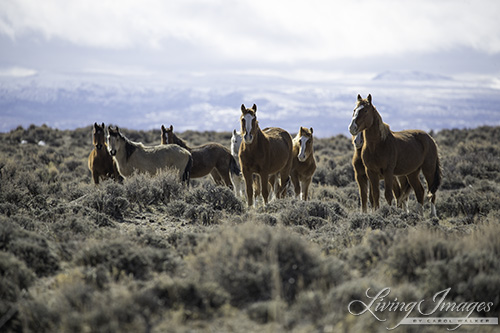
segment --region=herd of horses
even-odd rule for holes
[[[93,149],[88,158],[88,163],[95,185],[103,178],[124,179],[136,172],[154,174],[166,169],[172,169],[178,172],[179,180],[189,183],[190,178],[198,178],[210,175],[216,184],[233,188],[237,196],[246,197],[249,208],[254,205],[254,199],[262,197],[265,205],[273,194],[278,199],[284,197],[291,181],[296,197],[308,200],[308,192],[316,167],[314,153],[313,128],[300,127],[294,139],[285,129],[277,127],[260,128],[257,118],[257,107],[255,103],[250,109],[242,105],[240,118],[241,132],[233,130],[230,149],[218,143],[208,143],[192,148],[174,133],[172,124],[169,128],[161,125],[161,145],[147,146],[130,140],[121,133],[118,127],[107,126],[107,139],[105,123],[93,125]],[[426,181],[432,216],[437,216],[435,206],[436,192],[441,182],[441,170],[436,143],[428,133],[418,130],[409,130],[394,132],[384,122],[373,104],[371,94],[365,99],[358,95],[352,118],[348,128],[353,138],[354,153],[352,163],[359,190],[361,210],[367,212],[369,201],[373,210],[379,209],[380,189],[379,185],[381,178],[385,185],[385,198],[390,206],[395,199],[398,206],[406,205],[412,188],[417,200],[419,213],[423,214],[424,197],[425,191],[420,180],[421,171]]]

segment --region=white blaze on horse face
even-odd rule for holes
[[[307,141],[310,139],[306,136],[301,136],[300,141],[300,147],[298,156],[298,160],[303,163],[306,159],[306,147]]]
[[[349,126],[349,130],[352,136],[353,135],[359,134],[357,132],[358,128],[356,122],[358,115],[359,115],[359,111],[363,109],[365,105],[361,105],[354,110],[354,114],[353,115],[352,120]]]
[[[253,137],[251,133],[253,121],[256,118],[250,114],[246,113],[244,117],[245,123],[245,133],[244,137],[245,143],[249,143],[248,144],[252,143],[253,139]]]

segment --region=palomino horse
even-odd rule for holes
[[[313,140],[313,128],[308,129],[301,126],[299,132],[293,140],[293,161],[291,175],[291,179],[294,186],[296,197],[300,195],[302,200],[308,200],[308,189],[314,173],[316,169],[316,165],[314,157]]]
[[[364,141],[363,136],[363,132],[359,132],[353,139],[354,152],[353,156],[352,163],[355,174],[355,178],[357,183],[361,200],[361,211],[365,213],[367,212],[367,199],[369,199],[371,205],[373,208],[373,198],[371,194],[368,190],[368,178],[365,167],[362,161],[361,154]],[[405,176],[401,176],[394,179],[393,186],[393,193],[397,200],[398,207],[402,208],[404,204],[408,210],[407,203],[411,188]]]
[[[105,126],[103,122],[101,126],[94,122],[93,131],[93,144],[94,148],[89,155],[88,160],[88,166],[91,172],[95,185],[99,184],[100,178],[105,179],[110,177],[116,180],[121,180],[121,176],[118,172],[116,165],[111,155],[109,154],[105,140]]]
[[[192,155],[185,149],[176,145],[162,145],[147,147],[140,143],[132,142],[120,133],[118,127],[114,128],[108,127],[108,147],[112,156],[116,162],[119,173],[125,177],[129,176],[135,171],[155,175],[160,171],[168,168],[172,168],[177,170],[181,179],[189,183],[190,174],[192,165]]]
[[[230,174],[240,175],[240,170],[236,161],[227,148],[220,144],[212,142],[193,148],[187,146],[186,142],[175,135],[172,124],[167,130],[162,124],[161,131],[161,140],[162,144],[176,144],[188,150],[192,154],[193,160],[193,164],[191,172],[191,178],[197,178],[205,176],[210,173],[217,184],[225,185],[231,188],[232,186]]]
[[[269,187],[268,183],[269,177],[279,173],[280,177],[280,183],[279,188],[276,192],[276,197],[280,198],[285,190],[293,162],[292,139],[288,132],[280,128],[275,127],[267,128],[262,131],[259,127],[256,115],[257,107],[254,103],[252,109],[247,109],[243,104],[241,107],[242,114],[240,118],[243,140],[240,147],[239,156],[241,168],[246,185],[246,193],[249,208],[253,205],[253,175],[256,174],[261,178],[261,186],[264,203],[267,204],[269,193]]]
[[[237,163],[239,169],[241,170],[241,167],[239,163],[239,152],[242,140],[241,134],[234,129],[232,134],[231,141],[231,147],[230,145],[231,154]],[[241,173],[237,175],[232,173],[231,174],[231,179],[234,187],[235,195],[238,196],[243,197],[245,196],[245,192],[244,179]]]
[[[436,142],[430,136],[422,130],[407,130],[399,132],[392,132],[387,124],[383,123],[381,116],[373,105],[371,94],[365,100],[358,94],[357,102],[349,128],[350,133],[354,136],[364,131],[364,141],[361,153],[362,162],[365,166],[369,181],[370,181],[375,210],[379,207],[379,181],[382,176],[385,183],[385,197],[388,203],[392,203],[393,196],[392,192],[394,176],[405,176],[415,192],[420,212],[424,203],[424,189],[419,179],[420,170],[422,171],[427,183],[431,205],[431,215],[436,217],[435,203],[437,190],[441,181],[441,171]]]

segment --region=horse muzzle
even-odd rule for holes
[[[247,144],[251,144],[253,141],[253,135],[249,134],[245,134],[243,140],[244,138],[244,142]]]
[[[101,150],[103,146],[102,144],[98,144],[95,146],[97,150]]]
[[[298,158],[299,162],[305,162],[306,160],[306,155],[304,154],[299,154],[297,158]]]
[[[110,150],[109,152],[111,156],[115,156],[116,154],[116,150],[114,149]]]
[[[350,123],[350,124],[348,128],[350,133],[351,133],[351,135],[355,136],[359,133],[357,124],[356,124],[354,120]]]

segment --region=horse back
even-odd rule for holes
[[[420,168],[424,163],[431,162],[438,158],[437,149],[437,145],[431,136],[427,133],[421,130],[404,130],[406,131],[395,132],[393,133],[396,153],[398,157],[398,162],[396,166],[396,173],[405,173],[407,170]]]

